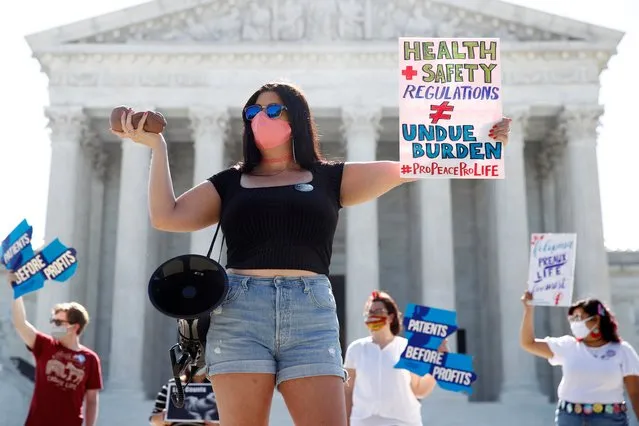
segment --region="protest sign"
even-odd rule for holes
[[[8,270],[15,270],[17,266],[23,263],[23,258],[26,259],[33,257],[34,253],[31,244],[33,229],[26,220],[23,220],[3,241],[0,247],[2,254],[0,261]]]
[[[399,135],[401,176],[412,178],[504,179],[503,143],[489,137],[489,130],[502,119],[500,41],[496,38],[411,38],[399,38],[399,108],[400,124]]]
[[[471,385],[477,378],[472,366],[472,356],[454,353],[439,352],[438,349],[446,338],[453,334],[457,329],[456,312],[412,304],[408,304],[403,322],[408,343],[395,368],[402,368],[420,376],[431,374],[441,388],[449,391],[462,392],[470,395],[472,391]]]
[[[36,254],[31,246],[32,228],[25,219],[2,241],[0,257],[3,264],[7,269],[13,271],[17,280],[12,284],[14,291],[14,299],[42,288],[46,280],[52,280],[63,282],[72,277],[77,268],[77,254],[75,249],[67,247],[63,243],[56,239]]]
[[[201,423],[205,421],[219,421],[219,417],[216,400],[212,387],[210,383],[189,383],[184,389],[184,405],[180,408],[175,406],[170,395],[172,395],[175,387],[175,383],[171,382],[168,386],[167,411],[166,411],[165,422],[178,422]]]
[[[574,285],[574,278],[576,247],[576,234],[558,234],[547,233],[543,234],[531,234],[531,246],[528,283],[528,290],[534,296],[530,304],[542,306],[570,306],[572,302],[572,297]]]

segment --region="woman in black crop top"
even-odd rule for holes
[[[237,426],[267,426],[274,388],[281,392],[295,424],[299,426],[325,425],[343,426],[347,424],[343,383],[346,375],[343,369],[335,302],[327,276],[332,252],[332,244],[340,209],[374,199],[409,180],[401,178],[398,162],[378,161],[356,163],[328,162],[321,157],[317,131],[305,97],[298,89],[288,84],[272,83],[265,85],[250,97],[243,111],[243,163],[218,173],[175,199],[168,164],[166,142],[162,136],[143,132],[144,116],[136,129],[131,125],[131,112],[123,120],[124,132],[115,134],[150,147],[153,151],[149,187],[149,205],[151,222],[155,228],[170,232],[193,232],[220,222],[227,244],[227,267],[230,289],[221,306],[212,313],[206,348],[207,367],[216,395],[222,424]],[[506,142],[510,121],[506,119],[493,127],[494,138]]]

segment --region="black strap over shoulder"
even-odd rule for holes
[[[206,256],[210,258],[213,250],[214,244],[217,238],[220,228],[220,222],[218,222],[213,238]],[[219,253],[217,262],[220,263],[223,249],[225,241],[225,237],[223,234],[222,238],[222,242]]]

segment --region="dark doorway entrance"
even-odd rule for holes
[[[336,301],[337,309],[337,313],[340,329],[340,343],[343,356],[346,350],[346,338],[345,334],[346,312],[345,283],[345,275],[331,275],[329,278],[331,282],[334,296]]]

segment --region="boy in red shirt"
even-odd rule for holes
[[[93,426],[97,425],[98,407],[98,393],[102,388],[102,380],[100,360],[96,353],[80,344],[79,337],[89,321],[89,315],[83,306],[75,302],[59,304],[53,308],[51,322],[51,335],[40,332],[26,320],[26,315],[23,301],[21,297],[12,301],[12,319],[17,332],[35,358],[35,387],[25,426],[42,426],[49,425],[82,426],[84,417],[86,426]],[[12,273],[9,278],[10,282],[16,281]]]

